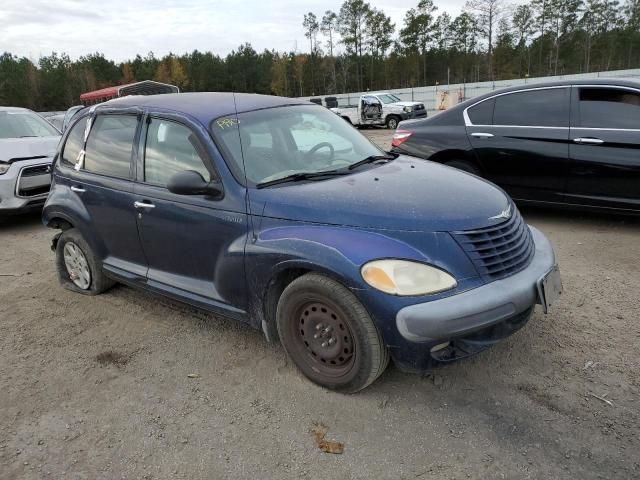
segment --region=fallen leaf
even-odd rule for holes
[[[342,454],[344,451],[344,445],[343,443],[331,440],[326,440],[325,437],[327,431],[327,427],[317,422],[312,430],[317,447],[323,452],[331,454]]]
[[[198,374],[192,373],[187,375],[188,378],[200,378],[200,375]]]

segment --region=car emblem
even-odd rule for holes
[[[495,216],[491,217],[489,217],[489,220],[499,220],[503,219],[506,220],[510,219],[512,214],[511,209],[511,205],[509,205],[506,209],[499,214]]]

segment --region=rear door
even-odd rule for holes
[[[67,171],[65,182],[69,186],[70,202],[78,204],[74,209],[80,213],[84,209],[85,222],[83,234],[98,254],[106,270],[129,279],[143,281],[146,276],[146,261],[140,245],[133,202],[133,159],[135,155],[134,146],[139,135],[140,115],[133,113],[121,114],[97,114],[89,124],[90,132],[85,142],[85,131],[90,117],[75,124],[66,141],[62,154],[61,164]]]
[[[236,204],[227,196],[219,200],[203,195],[177,195],[165,188],[172,175],[184,170],[193,170],[200,173],[206,181],[219,177],[204,145],[207,139],[198,136],[197,132],[179,118],[169,114],[148,117],[140,148],[144,153],[139,163],[135,197],[137,204],[137,221],[144,252],[148,262],[148,285],[164,292],[195,304],[222,311],[243,318],[246,301],[246,292],[244,280],[244,250],[247,232],[247,216],[245,211],[239,211]]]
[[[570,153],[571,165],[567,189],[568,201],[581,205],[638,210],[640,206],[640,91],[629,88],[613,86],[575,86],[573,90],[573,103]]]
[[[563,201],[566,184],[569,156],[570,87],[552,87],[506,93],[486,100],[467,109],[465,117],[468,136],[476,154],[484,176],[502,187],[514,198],[538,201]]]

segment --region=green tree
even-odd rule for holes
[[[362,0],[345,0],[340,10],[338,17],[338,30],[342,37],[342,41],[348,53],[356,57],[357,61],[357,71],[356,75],[358,90],[363,91],[362,62],[363,51],[366,40],[366,26],[371,10],[370,5]]]
[[[427,84],[427,53],[429,44],[432,39],[434,30],[434,14],[437,9],[431,0],[421,0],[416,7],[409,10],[406,14],[404,21],[404,27],[400,32],[400,39],[406,50],[415,54],[420,54],[422,61],[424,83]]]

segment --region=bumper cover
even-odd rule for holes
[[[40,209],[45,203],[48,193],[38,194],[30,196],[19,196],[17,191],[19,183],[22,188],[30,189],[47,186],[51,181],[50,174],[42,175],[31,177],[22,177],[22,171],[29,167],[42,167],[50,165],[51,159],[38,159],[13,162],[6,173],[0,176],[0,215],[5,214],[9,214],[20,213],[35,209]]]
[[[396,325],[402,336],[408,341],[424,343],[461,337],[504,321],[529,310],[538,302],[537,282],[555,265],[555,256],[551,244],[543,234],[534,227],[530,227],[535,245],[535,255],[528,267],[517,274],[447,298],[426,303],[409,306],[402,309],[396,314]]]

